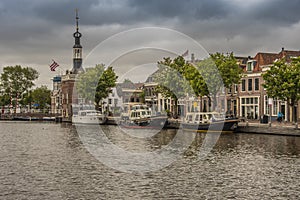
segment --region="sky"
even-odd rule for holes
[[[147,1],[137,0],[0,0],[0,71],[6,66],[18,65],[33,67],[40,73],[40,77],[36,82],[37,86],[44,85],[51,87],[51,77],[60,72],[50,72],[49,67],[53,59],[60,64],[62,71],[72,68],[72,47],[74,43],[73,34],[75,30],[75,9],[78,8],[80,18],[79,23],[82,36],[81,41],[83,48],[83,58],[87,60],[89,55],[102,53],[98,61],[105,64],[117,63],[121,65],[119,61],[108,62],[100,59],[116,54],[120,48],[117,43],[101,45],[106,41],[111,39],[114,35],[131,30],[147,27],[157,27],[175,31],[183,34],[196,41],[209,53],[220,52],[226,53],[231,52],[238,56],[254,56],[258,52],[279,52],[282,47],[289,50],[300,50],[300,0],[294,0],[212,0],[151,0]],[[180,39],[174,37],[156,38],[157,33],[148,29],[148,34],[139,33],[136,37],[128,37],[122,40],[121,44],[127,46],[130,52],[133,44],[143,47],[148,47],[155,40],[164,46],[168,51],[172,52],[175,44],[180,43]],[[173,50],[184,53],[188,47],[181,45],[182,49]],[[189,53],[193,53],[193,49],[189,49]],[[94,61],[86,64],[92,65]],[[195,57],[200,57],[195,53]],[[145,62],[140,64],[145,66]]]

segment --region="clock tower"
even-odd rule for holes
[[[73,69],[71,70],[73,74],[77,74],[84,71],[82,65],[82,47],[80,43],[80,39],[82,35],[79,31],[79,27],[78,23],[79,19],[78,15],[78,11],[76,8],[76,31],[73,35],[73,36],[75,39],[75,43],[73,47]]]

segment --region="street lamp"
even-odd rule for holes
[[[273,103],[273,98],[269,98],[268,100],[269,110],[269,127],[271,127],[271,115],[272,111],[271,113],[272,109],[271,111]]]

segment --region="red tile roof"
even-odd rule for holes
[[[276,59],[279,59],[286,58],[287,62],[289,62],[291,61],[291,57],[299,57],[300,55],[300,51],[284,50],[284,48],[282,48],[282,51],[278,53],[265,53],[261,52],[257,53],[255,57],[254,58],[257,62],[255,67],[253,71],[255,72],[260,71],[261,71],[261,67],[265,65],[269,65],[273,64]]]

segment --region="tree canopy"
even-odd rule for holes
[[[3,95],[9,96],[13,98],[13,99],[17,99],[21,98],[23,94],[30,90],[34,85],[34,81],[38,78],[39,74],[35,69],[28,67],[22,67],[19,65],[15,65],[17,66],[10,66],[4,67],[3,72],[1,75],[0,80],[1,84],[0,85],[1,90]]]
[[[76,88],[78,93],[81,97],[86,99],[87,101],[91,101],[96,103],[96,105],[100,105],[99,104],[104,98],[108,97],[109,93],[111,92],[111,88],[116,86],[116,83],[117,77],[112,67],[104,68],[106,67],[102,64],[98,64],[94,68],[90,68],[86,70],[87,71],[79,75],[78,80],[76,84]]]
[[[185,79],[184,75],[184,71],[190,63],[186,62],[182,56],[178,56],[178,57],[172,60],[171,58],[164,58],[163,61],[159,61],[158,64],[158,70],[154,75],[153,77],[154,81],[158,83],[158,85],[156,89],[156,91],[162,93],[162,95],[166,97],[170,97],[177,100],[178,99],[185,96],[188,92],[191,92],[191,87],[189,87],[189,82]]]
[[[263,75],[264,83],[263,85],[266,90],[269,97],[275,97],[281,100],[286,101],[292,106],[295,106],[300,99],[300,57],[292,59],[291,63],[287,63],[285,59],[281,59],[275,62],[271,65],[269,70],[266,71]],[[293,117],[296,121],[296,114],[297,113],[293,112]]]
[[[179,56],[174,59],[169,58],[165,58],[161,61],[158,62],[158,70],[153,76],[154,81],[158,83],[158,85],[155,90],[160,93],[165,97],[170,97],[174,100],[175,104],[175,108],[177,107],[177,100],[180,98],[184,97],[187,93],[191,93],[192,90],[190,86],[188,81],[185,79],[184,74],[185,69],[191,64],[187,63],[182,56]],[[177,109],[175,109],[174,114],[177,115]]]
[[[216,95],[220,92],[223,87],[230,88],[234,84],[238,84],[242,76],[242,70],[237,63],[237,61],[232,53],[228,54],[215,53],[210,55],[211,56],[194,64],[186,61],[181,55],[172,60],[171,58],[164,58],[163,61],[158,62],[158,71],[154,75],[154,81],[158,83],[157,91],[161,93],[166,97],[172,97],[177,103],[177,99],[183,97],[187,94],[194,96],[207,96],[210,101],[212,97],[216,107]]]
[[[49,90],[46,86],[42,86],[35,89],[31,92],[32,100],[31,98],[32,103],[36,104],[37,106],[37,108],[42,109],[47,108],[51,103],[51,90]]]
[[[115,73],[112,67],[110,66],[105,70],[99,79],[96,89],[95,100],[95,101],[98,105],[103,99],[108,97],[109,93],[113,92],[112,91],[112,88],[116,86],[116,82],[118,77]]]
[[[242,70],[237,63],[237,61],[232,53],[226,54],[216,52],[218,53],[212,54],[209,55],[211,56],[197,63],[197,69],[200,73],[198,77],[199,83],[196,91],[202,96],[208,96],[209,100],[213,99],[214,105],[214,110],[217,105],[216,95],[220,93],[223,88],[231,88],[233,84],[238,84],[243,75]]]

